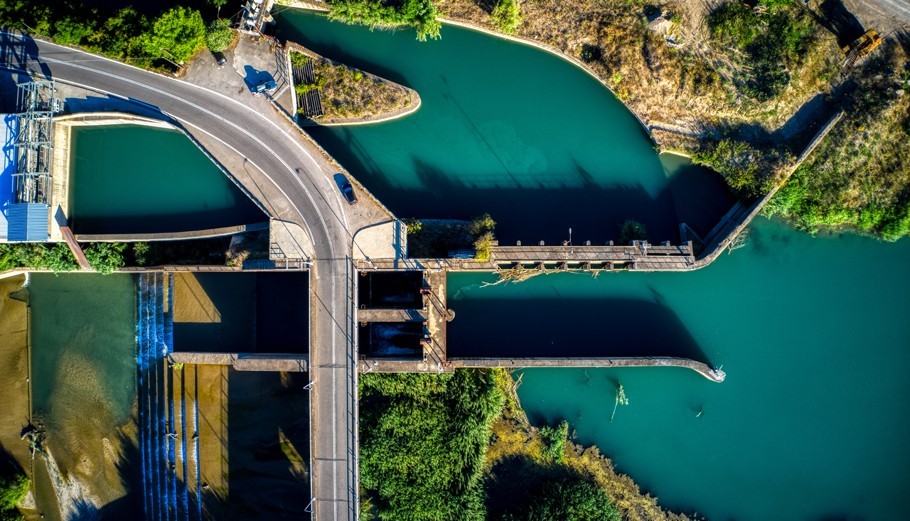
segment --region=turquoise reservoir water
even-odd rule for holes
[[[683,369],[572,370],[526,370],[518,393],[532,421],[552,423],[564,418],[577,430],[579,443],[596,445],[667,507],[706,515],[709,519],[776,520],[843,519],[891,520],[905,518],[910,505],[910,444],[910,408],[906,405],[910,390],[910,321],[906,320],[910,290],[910,240],[889,244],[850,235],[814,238],[761,218],[753,227],[750,245],[699,271],[685,274],[604,274],[596,278],[579,274],[542,276],[517,285],[480,288],[492,276],[461,274],[449,275],[449,299],[457,317],[449,326],[450,349],[466,354],[585,352],[605,355],[644,351],[674,355],[682,349],[698,353],[727,372],[727,380],[719,385]],[[609,422],[619,382],[630,400]]]
[[[704,234],[732,204],[720,179],[702,168],[688,167],[676,157],[659,158],[639,123],[600,83],[576,67],[548,53],[469,30],[445,25],[441,41],[415,42],[413,31],[387,32],[329,22],[323,16],[284,10],[278,17],[281,36],[300,43],[320,53],[412,87],[419,92],[423,104],[417,113],[395,121],[369,126],[307,129],[311,135],[400,217],[469,218],[488,211],[497,222],[497,236],[503,242],[545,240],[551,243],[567,239],[570,226],[576,241],[618,239],[620,226],[628,218],[645,223],[653,240],[679,240],[678,223],[683,220]]]
[[[74,127],[72,135],[71,183],[70,188],[70,216],[74,232],[78,234],[179,232],[265,222],[267,218],[262,211],[180,132],[137,125],[117,125],[94,127]]]

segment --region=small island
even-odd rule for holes
[[[295,114],[300,126],[325,126],[372,123],[399,118],[415,112],[420,106],[420,98],[416,91],[375,75],[325,58],[299,45],[288,42],[287,46],[289,68],[295,94]]]

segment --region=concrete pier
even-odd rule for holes
[[[305,355],[279,355],[255,354],[195,352],[174,352],[167,357],[172,364],[230,366],[236,370],[241,371],[282,372],[307,372],[309,368],[309,357]]]

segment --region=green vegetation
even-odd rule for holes
[[[482,476],[491,423],[500,415],[505,396],[496,385],[491,371],[460,370],[447,374],[366,374],[360,380],[361,481],[368,503],[363,510],[365,515],[384,520],[485,520],[484,495]]]
[[[206,30],[202,17],[198,11],[178,6],[166,11],[153,22],[150,31],[142,35],[140,42],[146,54],[154,57],[171,59],[181,64],[199,52],[205,44]]]
[[[624,391],[624,389],[621,383],[617,383],[617,388],[613,410],[611,414],[610,421],[612,423],[619,405],[628,405],[629,401]]]
[[[495,223],[489,214],[482,214],[471,221],[451,220],[431,220],[404,219],[408,232],[408,256],[416,258],[447,258],[452,252],[474,250],[474,257],[479,260],[488,260],[494,236]]]
[[[497,0],[496,4],[491,13],[493,23],[503,32],[507,34],[514,34],[521,23],[522,19],[519,0]]]
[[[764,212],[769,215],[779,214],[790,219],[800,228],[814,233],[822,228],[847,227],[890,240],[910,235],[910,148],[905,144],[910,143],[910,95],[898,91],[910,92],[910,60],[904,46],[895,42],[886,42],[846,86],[845,116],[808,160],[798,168],[789,181],[767,205]]]
[[[42,2],[38,5],[27,0],[13,0],[0,3],[0,24],[25,30],[31,33],[53,38],[57,43],[79,46],[89,51],[146,67],[152,66],[157,59],[165,59],[182,62],[190,58],[204,46],[205,26],[199,11],[182,7],[176,7],[151,17],[128,5],[115,11],[71,2],[54,1]]]
[[[234,32],[230,20],[224,19],[216,19],[208,25],[205,37],[206,44],[210,51],[215,52],[219,52],[223,51],[229,47],[233,41],[234,37]]]
[[[76,270],[79,266],[66,244],[62,243],[51,244],[47,243],[6,243],[0,245],[0,271],[21,268],[47,269],[57,273]]]
[[[773,185],[774,181],[788,158],[781,152],[770,147],[765,150],[764,155],[758,152],[746,142],[729,139],[724,139],[717,141],[704,141],[700,150],[693,154],[692,158],[695,163],[702,164],[710,167],[722,175],[731,189],[741,197],[752,198],[765,194]]]
[[[0,520],[5,521],[18,521],[23,519],[16,508],[17,504],[22,501],[28,492],[30,483],[25,474],[11,463],[0,461]]]
[[[494,520],[545,519],[612,520],[625,519],[631,521],[682,520],[686,517],[662,510],[653,497],[641,493],[636,484],[627,476],[617,473],[609,460],[603,457],[595,447],[583,448],[570,441],[568,424],[563,421],[555,428],[549,427],[533,428],[522,410],[515,391],[518,385],[506,370],[493,370],[494,379],[506,397],[501,416],[493,423],[487,457],[486,487],[487,491],[487,518]]]
[[[647,240],[647,231],[645,226],[637,221],[631,220],[627,220],[623,225],[620,232],[620,236],[619,245],[628,245],[635,240]]]
[[[603,490],[590,481],[578,479],[566,478],[558,480],[546,481],[535,490],[529,491],[525,501],[517,505],[514,509],[503,516],[503,521],[548,521],[552,520],[571,521],[620,521],[621,517],[617,509]]]
[[[361,418],[361,453],[362,519],[403,520],[563,520],[619,521],[619,512],[599,480],[600,475],[570,467],[568,458],[578,462],[578,454],[568,439],[568,425],[565,421],[553,430],[552,445],[531,432],[530,426],[516,421],[518,416],[524,417],[514,392],[516,384],[506,370],[460,370],[446,374],[367,374],[360,380]],[[623,512],[663,514],[651,498],[640,496],[635,488],[633,506]],[[562,447],[555,450],[566,455],[556,458],[550,451],[551,446]],[[625,490],[619,498],[629,503]],[[663,515],[652,518],[667,519]]]
[[[293,51],[289,53],[290,59],[291,64],[295,67],[301,67],[310,61],[309,57],[299,52],[293,52]]]
[[[324,113],[320,120],[338,120],[356,118],[370,118],[392,113],[410,105],[411,99],[410,93],[405,89],[369,76],[358,70],[323,59],[317,59],[314,65],[315,82],[310,84],[299,83],[295,84],[295,91],[299,97],[318,89]],[[301,65],[310,59],[300,53],[291,52],[291,61]]]
[[[408,25],[416,28],[418,40],[424,41],[428,38],[438,39],[440,35],[441,23],[436,19],[437,13],[433,0],[404,0],[393,2],[381,0],[327,0],[331,7],[329,15],[331,19],[351,24],[367,25],[372,29]]]
[[[490,259],[491,249],[494,239],[494,235],[495,223],[488,213],[475,218],[469,226],[469,232],[474,238],[475,258],[480,261],[486,261]]]
[[[738,1],[724,3],[714,10],[707,19],[713,41],[718,48],[727,48],[737,51],[737,59],[743,67],[742,74],[736,79],[743,94],[762,102],[778,97],[790,82],[790,70],[797,68],[808,50],[815,32],[821,29],[806,12],[790,0],[759,0],[759,9],[754,9]]]
[[[127,245],[124,243],[101,243],[93,243],[84,248],[84,253],[88,261],[92,268],[102,274],[106,275],[112,273],[125,265],[125,261],[123,253]]]
[[[560,463],[564,462],[565,448],[568,437],[568,431],[569,427],[567,421],[563,420],[557,427],[546,426],[540,427],[539,434],[547,447],[544,451],[544,455],[550,458],[554,461]]]

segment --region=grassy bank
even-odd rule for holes
[[[366,374],[361,380],[361,454],[362,518],[367,519],[478,519],[524,520],[529,519],[597,520],[640,519],[685,519],[663,511],[651,496],[642,495],[630,478],[616,473],[609,461],[598,453],[596,448],[584,449],[568,441],[568,429],[538,430],[529,424],[517,400],[514,381],[506,370],[459,370],[449,374]]]
[[[418,40],[422,40],[439,38],[441,25],[437,18],[436,6],[433,0],[405,0],[390,2],[379,0],[326,0],[331,7],[329,18],[347,23],[367,25],[372,28],[384,28],[402,26],[411,26],[415,28]]]
[[[768,215],[780,214],[790,219],[800,228],[814,233],[822,229],[845,228],[857,230],[889,240],[895,240],[910,234],[910,148],[906,147],[910,140],[910,57],[907,50],[910,41],[902,45],[890,40],[845,84],[844,105],[847,114],[810,159],[797,170],[788,183],[765,208]]]

